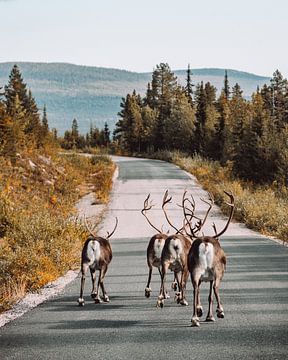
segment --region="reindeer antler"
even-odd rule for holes
[[[115,220],[116,218],[116,222],[113,230],[110,234],[107,230],[107,235],[106,239],[108,240],[114,233],[115,232],[118,225],[118,219],[116,216]]]
[[[146,219],[151,227],[153,228],[160,234],[162,233],[161,230],[160,230],[153,225],[149,219],[146,214],[146,211],[149,211],[153,206],[152,202],[151,200],[149,204],[149,201],[150,195],[149,193],[147,197],[144,201],[144,206],[142,210],[141,211],[142,214]]]
[[[162,209],[164,213],[166,219],[169,225],[175,230],[176,230],[176,234],[181,233],[183,236],[182,231],[185,227],[185,225],[183,225],[183,227],[179,229],[176,228],[171,222],[167,214],[165,207],[168,203],[171,203],[172,197],[173,196],[168,197],[168,190],[166,190],[164,195],[162,205]]]
[[[230,199],[230,203],[226,202],[227,205],[231,207],[229,217],[225,226],[221,232],[219,233],[216,232],[216,227],[214,223],[214,230],[216,234],[212,237],[214,238],[218,238],[225,233],[228,228],[229,225],[233,216],[235,208],[235,200],[234,196],[232,192],[231,193],[224,191],[224,192]]]
[[[85,213],[84,216],[84,223],[87,230],[90,234],[91,235],[94,237],[98,237],[97,236],[94,232],[94,230],[97,225],[98,224],[94,225],[93,229],[92,230],[88,224],[87,219]]]
[[[97,225],[96,223],[93,228],[92,230],[89,225],[85,214],[84,215],[84,220],[85,226],[87,230],[90,234],[91,235],[96,238],[97,237],[98,237],[94,232],[95,229]],[[118,219],[116,216],[116,223],[114,228],[112,232],[110,234],[107,230],[107,235],[106,239],[108,240],[114,233],[116,230],[118,223]]]

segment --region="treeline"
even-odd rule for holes
[[[158,64],[152,75],[151,83],[148,83],[146,94],[142,97],[134,91],[122,99],[121,110],[118,114],[119,118],[114,131],[114,140],[120,148],[129,153],[150,153],[161,150],[178,150],[191,154],[198,154],[206,158],[218,161],[223,165],[231,162],[234,174],[246,180],[252,180],[258,183],[267,183],[275,181],[288,185],[288,83],[278,70],[274,73],[269,85],[265,85],[252,94],[251,100],[247,100],[243,97],[241,88],[237,83],[230,89],[228,75],[225,71],[223,89],[217,98],[216,89],[210,82],[193,85],[190,67],[188,67],[185,88],[179,85],[176,77],[171,71],[168,64]]]
[[[85,136],[80,134],[78,128],[78,123],[76,119],[73,119],[71,128],[70,132],[69,130],[65,131],[63,138],[59,138],[59,141],[62,148],[67,149],[79,149],[84,150],[84,149],[88,150],[90,148],[107,147],[111,144],[110,137],[110,131],[107,123],[105,122],[103,130],[95,127],[91,124],[89,134],[88,132]]]
[[[63,137],[58,136],[56,129],[49,130],[46,106],[40,111],[33,96],[31,90],[27,86],[17,65],[14,65],[10,73],[8,83],[4,88],[0,88],[0,155],[11,160],[12,165],[15,165],[18,153],[51,147],[60,146],[65,149],[85,149],[99,147],[108,147],[110,143],[110,131],[106,122],[103,129],[99,129],[91,125],[89,133],[85,135],[80,134],[78,130],[78,124],[76,119],[73,120],[71,130],[66,130]]]
[[[7,85],[0,89],[0,155],[4,156],[10,159],[11,163],[15,165],[17,153],[42,148],[49,144],[53,144],[57,137],[57,133],[55,129],[51,131],[49,129],[45,105],[41,115],[31,91],[27,87],[23,80],[21,73],[17,65],[14,65],[11,71]]]

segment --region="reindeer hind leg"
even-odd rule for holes
[[[86,263],[82,263],[81,266],[81,280],[80,291],[80,295],[78,299],[78,302],[79,306],[84,306],[85,302],[83,296],[85,281],[86,275],[89,265]]]

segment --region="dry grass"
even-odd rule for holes
[[[33,291],[54,280],[68,270],[78,265],[81,248],[87,234],[79,224],[69,220],[74,213],[73,206],[77,199],[82,195],[79,186],[85,184],[86,189],[95,190],[99,201],[107,201],[112,182],[112,177],[114,170],[114,165],[108,157],[86,158],[78,155],[43,157],[31,154],[26,154],[18,159],[17,166],[13,168],[2,158],[0,158],[1,173],[0,178],[0,312],[5,310],[28,291]]]
[[[226,207],[221,205],[226,201],[224,193],[224,190],[232,191],[235,196],[236,204],[235,218],[239,221],[243,222],[250,228],[257,230],[263,234],[276,237],[284,242],[288,242],[288,221],[287,217],[288,209],[288,189],[275,183],[271,186],[256,186],[250,183],[243,182],[238,179],[233,178],[230,163],[225,167],[220,166],[219,162],[214,162],[203,159],[198,156],[190,157],[179,152],[174,152],[162,151],[154,156],[160,159],[172,162],[182,168],[194,175],[204,188],[213,194],[217,203],[218,203],[224,212]]]

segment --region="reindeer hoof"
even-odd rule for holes
[[[200,325],[199,319],[197,318],[192,318],[191,322],[191,326],[194,327],[199,327]]]
[[[149,298],[152,291],[151,288],[145,288],[145,297]]]
[[[108,296],[106,294],[103,298],[103,302],[108,303],[110,302],[110,300]]]
[[[186,299],[182,299],[178,302],[183,306],[188,306],[188,303]]]
[[[84,306],[85,302],[83,298],[79,298],[78,301],[78,305],[80,306]]]
[[[172,290],[177,291],[177,282],[172,282],[171,286]]]
[[[163,298],[168,299],[170,298],[170,295],[167,293],[165,293],[165,297]]]
[[[219,318],[224,318],[224,311],[218,310],[216,310],[217,316]]]
[[[100,304],[102,302],[100,298],[95,298],[95,304]]]
[[[200,317],[203,315],[203,311],[202,307],[198,307],[197,310],[197,316]]]
[[[156,306],[157,307],[163,308],[164,304],[164,300],[162,299],[158,299]]]
[[[207,316],[206,321],[207,322],[215,322],[215,319],[212,315],[211,317]]]
[[[178,303],[176,304],[179,304],[181,299],[180,295],[181,297],[181,293],[180,292],[176,292],[175,295],[174,301]]]

